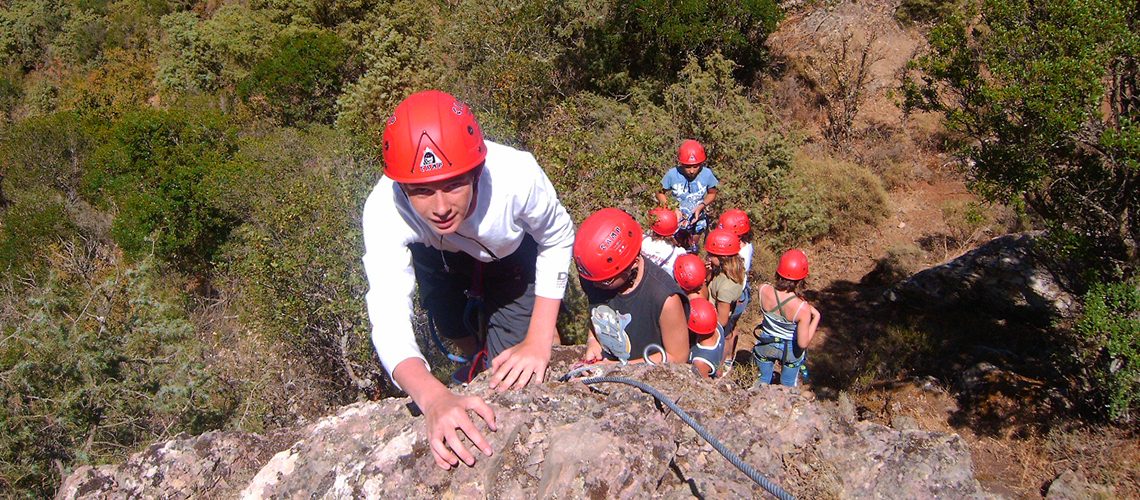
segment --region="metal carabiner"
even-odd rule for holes
[[[643,353],[643,358],[647,364],[651,365],[651,366],[668,362],[668,354],[661,345],[655,344],[649,344],[644,348]],[[656,363],[651,360],[649,356],[653,350],[657,350],[662,354],[663,358],[662,363]]]

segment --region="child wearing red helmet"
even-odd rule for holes
[[[396,107],[384,131],[382,142],[384,173],[369,195],[363,210],[364,266],[370,287],[365,299],[372,326],[372,339],[380,360],[397,386],[409,394],[425,415],[429,447],[438,466],[448,469],[462,461],[471,466],[475,459],[459,437],[462,433],[488,457],[492,450],[467,413],[474,410],[494,429],[494,412],[479,396],[458,396],[432,376],[415,338],[413,298],[417,292],[432,324],[470,357],[485,349],[491,373],[491,386],[501,391],[542,382],[551,353],[557,315],[566,284],[574,234],[573,222],[542,169],[531,154],[485,140],[469,107],[448,94],[435,90],[410,95]],[[488,363],[477,356],[465,379]],[[465,309],[481,310],[469,322]]]
[[[702,298],[691,298],[688,326],[692,340],[693,346],[690,352],[689,362],[694,365],[701,374],[707,377],[716,377],[724,355],[725,339],[722,328],[717,322],[717,310],[709,301]]]
[[[780,384],[787,386],[797,386],[801,368],[806,358],[806,351],[816,332],[821,315],[815,307],[800,298],[798,294],[808,273],[808,262],[805,254],[798,249],[786,252],[780,259],[772,285],[764,284],[759,289],[759,302],[764,316],[760,328],[761,332],[752,351],[753,361],[759,366],[760,374],[757,384],[771,384],[775,363],[779,362],[781,366]]]
[[[606,360],[628,362],[686,362],[689,349],[689,336],[687,322],[689,300],[674,280],[659,267],[648,263],[640,253],[642,234],[641,226],[627,213],[617,208],[606,208],[595,213],[582,222],[573,245],[573,259],[578,271],[582,288],[589,301],[591,316],[591,335],[587,343],[586,361]]]
[[[718,228],[731,231],[738,236],[741,246],[739,254],[743,262],[744,271],[744,278],[741,297],[737,301],[729,320],[730,324],[737,325],[740,317],[747,308],[751,301],[751,291],[749,285],[749,278],[753,254],[753,246],[751,242],[751,226],[749,216],[741,209],[731,209],[724,212],[718,220]],[[735,328],[728,336],[733,340],[726,350],[727,358],[735,360],[736,356],[736,344],[740,334]]]
[[[705,262],[698,255],[687,253],[677,258],[674,267],[674,277],[680,286],[688,295],[690,299],[697,298],[708,300],[707,273],[708,272]]]
[[[666,208],[659,207],[650,211],[651,230],[644,236],[641,248],[641,253],[644,258],[657,265],[671,275],[674,271],[675,262],[678,257],[687,253],[685,249],[681,248],[674,237],[679,228],[676,213]]]
[[[735,344],[735,326],[730,319],[742,295],[746,271],[743,260],[740,256],[740,242],[738,237],[729,229],[713,229],[706,238],[705,248],[707,253],[707,263],[711,277],[709,284],[709,300],[717,307],[718,321],[726,333],[725,372],[731,369],[732,348]]]
[[[674,199],[678,206],[677,212],[680,229],[679,242],[693,254],[697,251],[697,236],[705,231],[708,223],[704,211],[716,198],[719,181],[710,169],[705,167],[706,156],[704,147],[697,140],[687,140],[678,149],[678,161],[680,165],[668,171],[662,179],[662,189],[655,195],[661,205],[668,205],[670,196]]]

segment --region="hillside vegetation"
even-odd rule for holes
[[[898,26],[930,34],[930,44],[899,81],[874,81],[881,45],[857,25],[831,27],[808,41],[825,50],[814,59],[771,49],[765,42],[791,12],[771,1],[711,2],[680,0],[428,0],[220,0],[7,0],[0,5],[0,429],[0,498],[47,498],[74,466],[116,461],[142,445],[178,434],[232,428],[259,432],[320,415],[337,404],[394,394],[370,344],[359,217],[366,195],[383,171],[376,144],[390,112],[408,93],[441,88],[471,104],[489,138],[534,152],[576,221],[607,205],[644,217],[681,141],[700,140],[723,187],[714,211],[740,207],[751,215],[758,240],[756,269],[770,269],[774,254],[824,239],[856,242],[889,213],[887,190],[905,188],[919,155],[958,153],[973,190],[1052,231],[1058,252],[1092,264],[1073,277],[1074,288],[1098,298],[1081,324],[1080,366],[1091,366],[1089,393],[1097,404],[1083,416],[1129,425],[1139,412],[1136,283],[1140,165],[1140,14],[1135,3],[993,0],[975,6],[908,0],[898,9]],[[909,113],[945,117],[946,127],[919,131],[911,118],[885,122],[864,119],[871,93]],[[564,342],[584,340],[584,299],[572,288],[559,324]],[[437,352],[428,352],[440,373],[450,367]]]

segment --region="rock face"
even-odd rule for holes
[[[1060,284],[1048,267],[1052,261],[1037,248],[1043,233],[1039,231],[1005,235],[997,238],[949,262],[919,272],[887,292],[887,299],[921,308],[936,309],[970,308],[979,312],[986,312],[1002,317],[1011,316],[1043,324],[1060,317],[1072,317],[1076,301]]]
[[[436,466],[426,445],[424,419],[412,416],[406,398],[357,403],[306,427],[281,432],[274,440],[236,433],[213,433],[155,445],[118,466],[82,467],[64,481],[58,499],[197,498],[317,498],[324,499],[449,498],[456,499],[761,498],[770,496],[668,409],[635,387],[616,383],[553,382],[499,395],[488,388],[485,374],[462,392],[484,396],[494,409],[499,431],[490,433],[480,419],[476,421],[496,451],[492,457],[481,457],[474,466],[445,471]],[[916,430],[897,430],[867,422],[858,422],[839,405],[815,400],[810,392],[773,385],[745,390],[724,381],[701,380],[684,365],[614,367],[610,375],[642,380],[666,394],[754,469],[798,498],[997,498],[983,491],[973,476],[970,451],[958,435]],[[551,372],[562,374],[581,349],[557,348]],[[264,448],[291,438],[269,459]]]

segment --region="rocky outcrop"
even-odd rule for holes
[[[1052,270],[1053,260],[1041,252],[1039,244],[1043,231],[1003,235],[951,261],[922,271],[887,291],[887,299],[923,309],[967,309],[1000,317],[1013,317],[1046,325],[1055,318],[1070,317],[1077,312],[1074,297],[1064,289]]]
[[[541,498],[761,498],[769,495],[653,397],[631,386],[613,383],[554,382],[502,394],[491,391],[483,376],[462,392],[484,396],[496,411],[497,433],[478,423],[496,451],[492,457],[479,459],[475,466],[446,471],[436,467],[426,444],[423,418],[413,416],[406,398],[357,403],[303,428],[284,431],[273,440],[235,433],[214,433],[157,444],[119,466],[82,467],[64,481],[58,499],[197,498],[319,498],[323,499],[390,498]],[[959,435],[913,429],[899,430],[855,419],[849,405],[817,401],[810,392],[773,385],[745,390],[727,382],[700,379],[684,365],[615,367],[611,375],[645,381],[670,397],[752,467],[799,498],[991,498],[973,478],[970,451]],[[581,350],[559,348],[551,371],[561,374]],[[282,438],[295,438],[270,458],[260,450]]]

